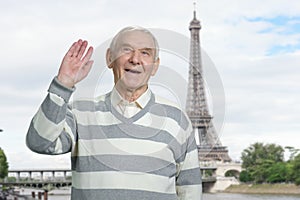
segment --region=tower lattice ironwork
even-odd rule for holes
[[[187,94],[186,107],[186,111],[192,123],[195,133],[195,135],[199,137],[199,142],[198,146],[199,156],[200,161],[211,161],[213,160],[227,162],[231,161],[230,156],[229,158],[227,147],[223,146],[220,141],[213,124],[212,117],[209,112],[208,102],[206,96],[204,79],[203,74],[203,70],[201,56],[200,35],[200,31],[201,27],[200,22],[196,17],[196,12],[194,9],[194,17],[190,24],[189,29],[191,33],[190,46],[190,54],[189,75],[188,90]]]

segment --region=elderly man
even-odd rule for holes
[[[139,27],[128,27],[121,30],[113,39],[106,55],[107,66],[113,70],[115,86],[110,93],[91,100],[80,100],[69,103],[70,97],[75,90],[75,85],[87,76],[93,63],[91,59],[93,51],[92,47],[87,48],[87,42],[80,40],[74,43],[64,57],[57,76],[53,80],[49,88],[47,97],[32,120],[26,138],[27,146],[33,151],[44,154],[60,154],[71,152],[72,174],[72,200],[171,200],[201,200],[201,180],[197,149],[190,121],[184,112],[176,105],[152,93],[148,86],[149,78],[155,75],[159,65],[158,48],[157,41],[149,30]]]

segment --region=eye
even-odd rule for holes
[[[146,50],[142,50],[141,53],[146,56],[150,56],[151,55],[150,51]]]
[[[130,47],[122,47],[122,49],[121,49],[123,53],[130,53],[134,50]]]

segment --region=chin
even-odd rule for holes
[[[144,84],[143,82],[136,80],[132,80],[132,79],[130,80],[122,80],[121,79],[120,84],[123,88],[130,89],[134,90],[139,88],[143,86]]]
[[[122,86],[128,90],[133,91],[137,90],[147,85],[139,83],[126,83]]]

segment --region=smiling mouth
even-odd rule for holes
[[[140,74],[142,72],[132,69],[125,69],[126,72],[128,72],[136,74]]]

